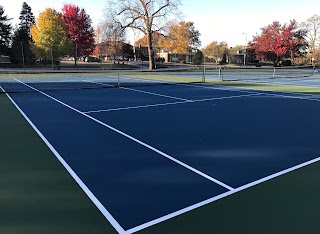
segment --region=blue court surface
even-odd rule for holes
[[[119,233],[133,233],[166,220],[296,169],[320,160],[320,146],[319,141],[320,97],[310,95],[244,90],[200,84],[195,84],[123,88],[53,91],[40,92],[35,82],[29,88],[35,92],[14,93],[8,94],[30,123],[85,192]],[[16,87],[25,88],[26,84],[16,82]]]

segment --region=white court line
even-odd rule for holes
[[[118,87],[116,86],[107,84],[94,82],[94,81],[83,80],[83,81],[88,83],[97,84],[109,87]]]
[[[206,200],[193,205],[172,213],[159,218],[148,222],[144,224],[137,226],[126,231],[129,234],[131,234],[140,231],[149,227],[170,219],[203,206],[218,200],[239,192],[254,186],[275,178],[304,167],[320,161],[320,157],[314,159],[298,165],[284,170],[269,176],[263,178],[258,180],[242,186],[235,189]]]
[[[264,81],[256,82],[254,83],[263,84],[268,84],[272,85],[273,84],[277,84],[285,86],[297,86],[311,88],[319,88],[319,84],[318,86],[314,86],[311,84],[306,84],[303,82],[302,81],[304,80],[299,79],[295,79],[289,78],[290,79],[283,78],[286,80],[279,80],[270,82]],[[320,82],[316,80],[311,80],[309,79],[304,81],[310,82]],[[301,82],[299,83],[294,83],[296,82]],[[315,83],[317,84],[319,83]]]
[[[272,96],[286,98],[295,99],[306,100],[311,101],[315,101],[320,102],[320,96],[317,100],[317,98],[310,98],[306,96],[307,97],[295,96],[286,95],[278,94],[266,94],[266,96]]]
[[[264,182],[290,172],[312,164],[320,161],[320,157],[293,167],[274,174],[261,179],[240,187],[233,189],[228,192],[219,195],[201,202],[185,208],[167,215],[162,217],[146,223],[133,228],[126,231],[122,231],[123,230],[120,225],[121,230],[117,230],[119,233],[128,234],[134,233],[154,225],[172,218],[205,205],[228,196],[246,189]],[[31,89],[35,90],[44,95],[62,104],[59,100],[57,100],[42,92],[37,90],[30,86]],[[81,114],[84,114],[79,111],[71,107],[71,109]],[[25,117],[28,120],[28,119],[20,109],[18,106],[16,106],[19,110]],[[12,99],[8,96],[12,102],[16,105]],[[32,125],[36,128],[32,123],[28,121]],[[18,80],[22,84],[24,83]],[[101,205],[104,209],[106,208]],[[109,221],[111,220],[106,217]],[[24,84],[25,85],[29,87],[28,85]],[[40,134],[43,135],[39,131]]]
[[[165,95],[164,95],[156,93],[143,91],[137,89],[127,88],[123,87],[123,89],[131,90],[132,91],[139,92],[152,95],[163,97],[174,99],[184,101],[192,101],[190,100],[181,98]]]
[[[177,102],[169,103],[157,104],[145,105],[137,106],[118,108],[97,110],[91,111],[82,112],[87,114],[94,113],[105,112],[118,111],[122,110],[137,109],[143,108],[156,107],[161,106],[174,105],[186,103],[190,103],[190,101],[187,101],[183,102]]]
[[[190,100],[182,102],[165,103],[161,104],[146,105],[138,106],[127,107],[107,109],[96,110],[88,111],[82,112],[86,114],[95,113],[106,112],[117,111],[134,109],[145,108],[162,106],[173,105],[185,104],[201,102],[217,100],[229,99],[247,97],[265,95],[262,93],[258,93],[256,94],[252,94],[242,95],[223,97],[218,97],[205,99],[195,100]]]
[[[182,84],[177,84],[179,85],[197,87],[201,87],[207,89],[214,89],[223,90],[240,92],[253,93],[259,94],[273,95],[268,92],[275,93],[292,94],[315,97],[319,96],[320,95],[306,94],[308,93],[294,92],[275,91],[273,90],[254,90],[242,88],[232,87],[220,85],[218,86],[224,86],[222,87],[200,85]],[[313,87],[309,86],[308,88],[316,88],[318,87]],[[260,82],[259,84],[261,84]],[[262,84],[264,84],[263,82]],[[274,94],[275,95],[277,94]]]
[[[297,99],[315,101],[320,101],[320,99],[314,98],[307,98],[310,97],[316,97],[319,95],[315,95],[303,93],[296,92],[298,93],[291,92],[287,92],[268,90],[262,90],[259,92],[248,91],[242,90],[230,89],[230,90],[230,91],[234,91],[245,92],[258,95],[275,96],[287,98]],[[207,88],[212,89],[216,89],[229,90],[229,89],[217,88],[213,87],[203,86],[197,85],[179,84],[181,85],[190,86]],[[290,94],[301,95],[306,97],[296,96],[285,95],[289,93]],[[273,94],[271,93],[275,93],[275,94]],[[276,93],[280,93],[278,94],[276,94]],[[232,97],[231,95],[230,97]]]
[[[266,95],[263,93],[250,93],[252,94],[236,95],[232,96],[218,97],[204,99],[196,100],[192,101],[195,102],[203,102],[208,101],[219,100],[230,99],[237,98],[248,97],[257,96]]]
[[[227,185],[220,181],[198,170],[167,154],[131,136],[95,118],[87,114],[86,114],[79,110],[55,98],[37,89],[14,78],[16,80],[22,84],[36,91],[53,100],[70,109],[106,127],[135,142],[159,154],[182,166],[207,179],[229,190],[234,190],[231,186]]]
[[[60,162],[74,179],[91,200],[105,217],[110,223],[117,231],[120,234],[124,234],[126,233],[122,227],[120,225],[95,196],[85,184],[78,176],[63,158],[51,144],[41,132],[33,123],[29,118],[16,103],[11,97],[10,95],[6,93],[6,95],[13,104],[26,120],[39,136],[52,152]],[[6,91],[1,87],[0,87],[3,91],[4,92]]]
[[[178,84],[176,85],[184,86],[188,86],[200,88],[216,90],[220,90],[236,92],[253,93],[257,93],[253,91],[248,91],[241,88],[225,86],[224,85],[212,86],[206,85],[207,83],[202,84],[204,85],[186,84]],[[218,87],[219,86],[221,87]]]
[[[189,101],[191,100],[176,97],[165,95],[160,94],[151,92],[143,91],[136,89],[124,87],[119,86],[121,87],[118,88],[130,90],[131,91],[143,93],[156,96],[164,97],[178,100],[183,101]],[[100,85],[105,85],[104,83],[89,81],[83,80],[86,82],[88,82]],[[105,86],[116,87],[112,85],[111,85],[107,85]]]
[[[19,80],[14,78],[16,81],[45,96],[78,113],[92,120],[97,123],[98,123],[123,136],[149,149],[163,156],[168,159],[189,170],[225,188],[230,191],[234,191],[234,188],[208,175],[198,170],[179,160],[143,142],[117,129],[101,121],[94,118],[89,115],[84,113],[77,109],[51,96],[27,84],[26,84]],[[108,218],[109,216],[104,214],[107,219],[111,222]],[[106,208],[105,211],[107,211]]]

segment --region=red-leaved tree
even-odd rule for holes
[[[286,58],[293,58],[299,56],[302,50],[304,50],[307,46],[306,39],[305,41],[306,32],[302,30],[298,30],[297,21],[293,20],[288,24],[282,25],[276,21],[269,25],[261,29],[261,34],[254,36],[253,40],[250,44],[250,48],[251,48],[255,51],[257,59],[261,59],[273,61],[276,65],[280,61]]]
[[[77,65],[77,57],[83,56],[87,56],[93,53],[95,45],[94,44],[95,40],[94,39],[94,30],[92,26],[92,22],[90,17],[84,9],[80,9],[78,6],[71,4],[64,4],[62,11],[62,18],[68,30],[68,34],[70,38],[74,45],[74,49],[75,65]]]

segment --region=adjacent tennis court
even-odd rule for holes
[[[295,201],[287,211],[282,211],[283,220],[295,220],[292,210],[307,202],[314,202],[320,191],[317,181],[320,157],[319,132],[320,96],[307,94],[244,89],[203,83],[203,76],[190,71],[188,76],[171,71],[165,74],[129,73],[100,74],[44,75],[11,75],[1,79],[1,98],[4,114],[8,105],[14,105],[52,153],[44,164],[41,156],[45,150],[29,149],[33,165],[43,165],[49,171],[56,171],[61,162],[64,172],[48,175],[38,166],[33,172],[51,181],[56,177],[69,178],[70,188],[86,195],[95,206],[90,208],[90,224],[94,225],[97,219],[101,229],[95,233],[109,232],[128,233],[182,233],[223,233],[221,228],[225,228],[225,233],[232,233],[232,229],[224,224],[242,222],[245,217],[234,217],[240,210],[229,212],[237,206],[260,213],[248,215],[252,218],[269,214],[282,206],[271,200],[281,198],[282,204],[287,204],[283,189],[292,192],[292,185],[296,188],[303,186],[307,194],[312,190],[313,195],[302,195],[303,191],[289,193]],[[6,141],[5,154],[9,154],[18,145],[23,145],[22,139],[15,142]],[[309,211],[307,221],[300,220],[303,224],[311,222],[316,214]],[[10,121],[4,119],[1,124],[9,126]],[[262,197],[271,203],[261,205]],[[252,226],[257,231],[259,222]],[[296,231],[298,223],[292,223]],[[251,230],[238,227],[240,231]],[[305,230],[313,230],[311,225]],[[18,158],[27,164],[23,157]],[[21,177],[28,172],[23,170]],[[94,209],[100,210],[95,214]],[[84,203],[86,198],[81,197]]]

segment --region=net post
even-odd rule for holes
[[[120,87],[120,75],[118,70],[117,75],[118,87]]]
[[[223,79],[222,70],[220,66],[219,69],[219,80],[222,81],[223,81]]]
[[[313,66],[312,72],[312,76],[314,76],[315,72],[315,63]]]
[[[275,66],[273,70],[273,74],[272,78],[275,78],[276,68]]]

